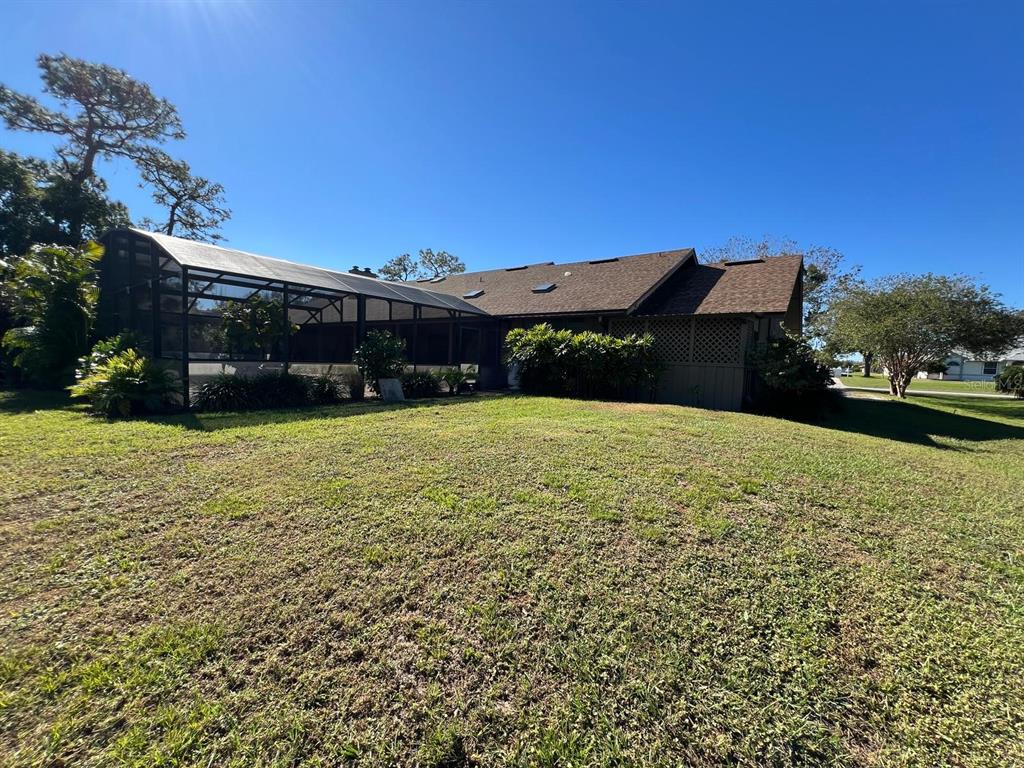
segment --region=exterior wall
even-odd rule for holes
[[[610,323],[610,332],[617,335],[650,332],[655,338],[656,349],[666,368],[659,379],[656,396],[657,402],[688,405],[727,410],[739,410],[743,404],[747,376],[745,353],[753,337],[754,323],[752,318],[711,316],[690,317],[613,318]]]
[[[948,357],[946,361],[948,368],[946,374],[928,374],[927,378],[939,380],[970,381],[992,381],[996,375],[1014,362],[1012,359],[1001,360],[996,363],[995,373],[985,373],[985,361],[967,359],[963,356],[954,354]]]

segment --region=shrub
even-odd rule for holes
[[[76,374],[76,380],[81,380],[92,374],[95,369],[116,355],[130,349],[139,349],[141,340],[136,332],[127,331],[96,343],[93,347],[89,355],[79,358],[79,364]]]
[[[240,411],[304,406],[314,402],[311,381],[305,377],[284,371],[260,373],[253,377],[223,373],[219,374],[201,386],[193,400],[193,407],[202,411]]]
[[[833,382],[828,367],[820,363],[806,339],[789,335],[767,341],[763,347],[748,354],[748,362],[754,369],[758,378],[755,394],[751,404],[754,410],[759,412],[797,418],[819,416],[826,406],[835,403],[837,394],[828,388]]]
[[[127,417],[142,412],[156,412],[164,409],[176,402],[177,391],[176,380],[170,372],[158,366],[135,350],[130,348],[111,356],[96,366],[91,373],[70,388],[72,396],[89,399],[92,410],[110,417]]]
[[[399,378],[404,370],[404,341],[387,331],[370,331],[364,340],[354,352],[353,359],[371,390],[379,394],[378,381],[383,378]]]
[[[330,369],[325,373],[312,377],[308,380],[308,392],[310,401],[314,404],[323,405],[335,404],[344,400],[348,391],[343,378],[332,373]]]
[[[243,376],[224,373],[220,373],[200,386],[192,401],[192,405],[196,410],[205,411],[241,411],[253,409],[259,407],[255,401],[252,385],[252,380]]]
[[[430,371],[405,372],[400,377],[404,395],[414,399],[418,398],[433,397],[440,393],[440,378]]]
[[[261,373],[252,378],[253,399],[257,403],[256,408],[282,408],[303,406],[310,403],[310,390],[307,378],[283,370],[279,371]]]
[[[654,340],[651,335],[619,337],[587,331],[576,333],[566,330],[557,331],[546,322],[527,329],[513,329],[506,337],[506,361],[519,366],[523,391],[543,394],[619,398],[639,395],[643,388],[652,388],[661,369],[654,348]]]
[[[445,370],[441,373],[440,378],[446,385],[450,394],[455,395],[460,394],[467,382],[476,376],[476,369],[472,367],[466,371],[460,367],[454,367]]]
[[[1017,398],[1024,399],[1024,364],[1017,363],[1008,366],[995,377],[995,387],[998,392],[1002,392],[1013,395]]]

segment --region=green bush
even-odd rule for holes
[[[506,336],[506,362],[519,366],[521,385],[524,391],[532,393],[583,397],[626,398],[649,394],[661,370],[654,348],[654,340],[651,335],[619,337],[587,331],[576,333],[566,330],[555,330],[550,324],[542,323],[527,329],[514,329]]]
[[[440,392],[440,378],[430,371],[404,372],[400,378],[404,395],[409,398],[424,398],[437,396]]]
[[[757,412],[772,414],[794,418],[812,418],[820,415],[826,406],[836,403],[838,394],[828,388],[833,382],[828,367],[820,362],[806,339],[789,335],[767,341],[763,347],[748,354],[748,363],[754,368],[757,378],[754,395],[749,405]]]
[[[88,399],[93,410],[109,417],[127,417],[143,412],[156,412],[164,410],[176,402],[178,393],[175,377],[168,371],[158,366],[134,349],[130,348],[111,356],[95,366],[91,373],[70,388],[72,396]]]
[[[308,381],[308,392],[310,401],[314,404],[323,405],[335,404],[343,401],[349,393],[349,389],[343,377],[333,374],[329,369],[326,373],[311,377]]]
[[[404,370],[405,362],[405,345],[403,341],[387,331],[375,331],[368,332],[364,340],[354,352],[353,359],[370,389],[379,394],[378,381],[383,378],[399,378]]]
[[[466,371],[460,367],[453,367],[445,370],[441,373],[440,378],[448,388],[449,394],[456,395],[460,394],[468,382],[476,377],[476,369],[472,367]]]
[[[244,376],[225,373],[220,373],[200,386],[192,400],[192,405],[196,410],[218,412],[244,411],[260,407],[255,401],[252,380]]]
[[[1002,392],[1013,395],[1017,398],[1024,399],[1024,364],[1017,363],[1008,366],[995,377],[995,387],[998,392]]]
[[[282,370],[280,371],[260,373],[251,379],[253,396],[257,408],[281,408],[296,407],[310,404],[310,391],[308,378]]]
[[[307,377],[283,371],[261,373],[251,377],[235,374],[221,373],[200,386],[191,403],[196,410],[218,412],[297,407],[309,405],[326,405],[340,403],[353,391],[353,384],[345,382],[343,377],[329,373],[313,377]]]
[[[113,357],[129,349],[139,349],[141,340],[136,332],[127,331],[96,343],[89,354],[78,359],[79,364],[76,374],[76,380],[81,380],[92,374],[95,369]]]

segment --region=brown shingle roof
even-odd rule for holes
[[[761,314],[786,313],[802,267],[802,256],[788,255],[747,262],[722,262],[707,264],[692,263],[677,273],[636,313],[646,315],[739,314],[757,313]]]
[[[568,313],[626,311],[643,299],[685,262],[695,256],[694,250],[689,248],[676,250],[622,257],[612,260],[587,261],[561,264],[543,263],[516,269],[500,269],[451,275],[438,282],[418,282],[410,284],[461,297],[473,291],[483,290],[479,297],[464,300],[493,315],[538,315]],[[533,288],[544,283],[554,283],[555,289],[542,293],[534,293]]]
[[[516,316],[571,313],[632,311],[638,315],[745,314],[786,313],[803,263],[799,255],[775,257],[757,262],[698,264],[693,249],[680,249],[593,262],[535,264],[519,269],[501,269],[451,275],[438,282],[420,282],[412,284],[461,297],[482,289],[480,296],[463,300],[493,315]],[[531,289],[544,283],[554,283],[556,287],[548,292],[536,293]]]

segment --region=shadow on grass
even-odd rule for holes
[[[328,406],[314,406],[275,410],[264,410],[229,413],[182,413],[139,417],[151,423],[209,432],[240,427],[249,427],[276,424],[284,424],[321,419],[336,419],[392,411],[397,411],[430,407],[447,407],[472,402],[478,398],[461,396],[457,397],[428,399],[386,403],[378,400],[371,400]]]
[[[1024,439],[1024,402],[984,400],[943,396],[914,396],[906,401],[846,397],[840,411],[829,415],[818,424],[825,428],[853,432],[899,441],[950,449],[950,446],[935,442],[936,437],[975,442],[1015,439]],[[1022,420],[1020,425],[993,420],[993,418]]]
[[[42,410],[65,410],[76,405],[65,390],[49,390],[17,389],[0,391],[0,413],[16,414],[21,413],[29,413]]]

